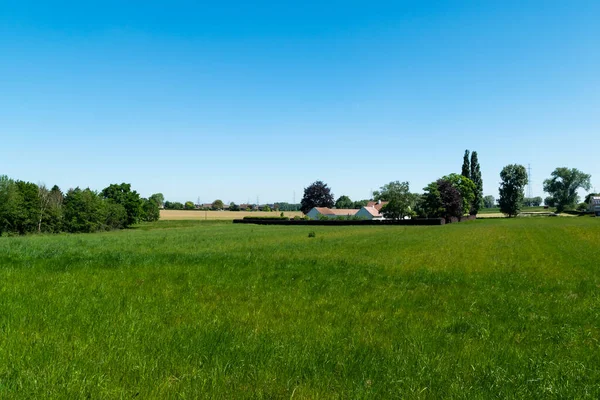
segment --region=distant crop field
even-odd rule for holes
[[[274,211],[268,212],[257,211],[253,212],[245,211],[211,211],[189,210],[160,210],[160,216],[161,220],[227,220],[240,219],[246,216],[261,217],[274,217],[278,216],[282,213]],[[285,211],[283,215],[292,218],[295,216],[300,216],[304,215],[300,212]]]
[[[161,221],[118,232],[54,236],[0,237],[0,398],[168,399],[173,398],[259,399],[506,398],[600,398],[600,218],[580,217],[576,218],[533,218],[480,220],[442,226],[376,226],[356,227],[235,225],[227,221]]]

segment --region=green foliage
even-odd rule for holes
[[[279,202],[277,204],[280,211],[299,211],[301,206],[300,204],[293,204],[285,202]]]
[[[160,221],[140,229],[88,235],[52,235],[0,239],[0,303],[2,307],[0,345],[0,391],[2,399],[172,399],[283,399],[390,399],[599,398],[600,354],[597,350],[600,301],[598,294],[600,225],[594,218],[484,220],[438,227],[369,226],[363,227],[251,226]],[[316,238],[307,240],[309,230]]]
[[[0,236],[4,233],[18,233],[18,225],[20,217],[20,209],[22,201],[22,197],[15,182],[11,179],[4,175],[0,175]]]
[[[46,212],[43,214],[42,225],[42,232],[57,233],[64,231],[63,222],[63,205],[64,195],[58,186],[54,185],[48,194],[48,199]]]
[[[569,207],[574,207],[578,201],[577,189],[581,188],[587,190],[591,188],[590,179],[591,175],[582,172],[575,168],[570,169],[565,167],[555,168],[551,175],[551,178],[544,181],[544,191],[548,193],[553,197],[557,212],[561,212]]]
[[[335,208],[340,209],[350,209],[354,208],[354,204],[351,199],[347,196],[345,195],[341,195],[337,200],[335,204]]]
[[[141,218],[143,210],[142,209],[142,200],[139,195],[135,190],[131,190],[131,185],[126,183],[120,184],[110,184],[107,188],[103,189],[101,193],[104,199],[108,199],[115,203],[123,206],[126,212],[127,217],[125,221],[125,227],[128,227],[139,222]]]
[[[148,222],[154,222],[160,220],[160,212],[159,203],[157,203],[157,199],[152,197],[149,199],[142,199],[143,205],[142,207],[143,211],[143,221]]]
[[[555,207],[555,202],[553,197],[551,196],[547,196],[544,200],[544,205],[550,207]]]
[[[211,208],[214,210],[222,210],[224,206],[224,204],[222,200],[217,199],[212,203]]]
[[[393,181],[381,187],[380,190],[374,192],[373,194],[376,201],[387,201],[388,203],[382,207],[381,212],[385,218],[397,220],[402,219],[406,216],[414,216],[414,209],[418,197],[410,193],[409,184],[408,182]]]
[[[229,211],[240,211],[240,206],[233,202],[231,202],[229,206]]]
[[[474,209],[474,200],[475,202],[477,188],[475,184],[472,180],[465,176],[453,173],[443,177],[442,180],[449,182],[452,186],[458,190],[462,199],[462,204],[461,208],[462,212],[461,216],[470,210]]]
[[[68,232],[75,233],[88,233],[100,231],[105,229],[106,217],[106,205],[98,193],[87,188],[83,190],[77,187],[68,191],[64,199],[64,218],[65,228]],[[123,206],[113,201],[109,202],[116,206]],[[125,218],[123,225],[127,222]],[[116,222],[112,221],[113,225]]]
[[[577,211],[588,211],[589,207],[589,204],[584,202],[579,204],[578,204],[576,208]]]
[[[151,195],[148,200],[154,201],[158,206],[159,208],[163,207],[165,202],[164,197],[165,196],[161,193],[157,193],[152,195]]]
[[[437,218],[441,217],[445,214],[445,210],[444,205],[442,201],[437,181],[429,184],[427,187],[423,188],[424,193],[421,197],[419,204],[419,217],[430,218]]]
[[[334,205],[334,197],[329,187],[323,181],[316,181],[304,189],[304,195],[301,201],[301,206],[300,210],[306,215],[313,207],[325,207],[332,208]]]
[[[485,208],[494,208],[495,206],[495,200],[494,196],[490,195],[483,197],[483,203]]]
[[[544,200],[540,197],[539,196],[531,198],[525,197],[524,196],[523,202],[523,206],[530,207],[537,207],[541,205],[543,201]]]
[[[196,208],[195,204],[191,201],[187,201],[186,203],[185,201],[184,208],[186,210],[192,210],[196,209]]]
[[[184,210],[185,208],[184,204],[180,202],[175,202],[165,201],[164,204],[164,208],[170,210]],[[192,203],[193,206],[193,202],[189,202]]]
[[[482,208],[483,204],[483,184],[479,161],[478,160],[478,156],[476,151],[473,151],[471,155],[470,172],[470,176],[468,176],[473,182],[475,185],[474,196],[469,213],[472,215],[477,215],[478,211]]]
[[[464,215],[465,211],[464,206],[464,199],[461,194],[460,190],[456,186],[456,182],[453,182],[447,179],[439,179],[437,182],[441,202],[444,211],[442,216],[447,220],[453,218],[451,217],[458,218]],[[463,176],[462,175],[463,182],[469,179]]]
[[[499,205],[501,212],[511,217],[517,216],[522,206],[524,195],[523,190],[528,181],[527,173],[524,166],[515,164],[511,164],[504,167],[500,174],[501,180],[499,191],[500,194]]]
[[[40,207],[38,195],[39,189],[37,185],[33,183],[22,181],[15,181],[16,187],[20,195],[20,202],[18,206],[19,210],[17,217],[15,226],[17,233],[22,234],[38,231],[38,224],[40,213]]]
[[[470,179],[471,177],[471,165],[469,159],[469,154],[470,154],[469,150],[465,150],[465,152],[463,158],[463,163],[461,171],[461,175],[465,177]]]
[[[267,212],[268,212],[272,211],[269,205],[265,205],[262,207],[262,211]]]
[[[351,208],[357,209],[361,209],[362,207],[366,207],[370,200],[366,200],[366,199],[364,200],[355,201],[354,200],[353,205]]]
[[[460,217],[464,214],[463,209],[463,199],[460,192],[455,186],[456,182],[454,183],[446,179],[441,179],[431,183],[423,189],[424,193],[421,197],[419,203],[419,216],[429,218],[442,218],[449,219],[453,217]],[[461,179],[467,179],[463,175]]]

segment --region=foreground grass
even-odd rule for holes
[[[127,231],[89,235],[71,235],[0,238],[0,398],[336,398],[541,398],[598,398],[600,394],[600,270],[600,218],[538,219],[479,221],[435,227],[281,227],[171,221]]]

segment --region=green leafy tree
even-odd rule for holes
[[[382,207],[381,212],[385,218],[392,219],[402,219],[407,216],[413,216],[416,199],[415,195],[410,192],[408,182],[393,181],[381,187],[380,190],[374,192],[373,194],[376,201],[387,201],[388,203]]]
[[[186,203],[185,201],[184,208],[186,210],[194,210],[196,208],[195,204],[191,201],[187,201]]]
[[[529,207],[536,207],[540,205],[543,201],[543,199],[542,198],[538,196],[539,197],[534,197],[530,198],[526,197],[523,199],[523,205]]]
[[[41,211],[39,197],[39,187],[34,183],[22,181],[16,181],[16,187],[20,194],[21,201],[19,205],[19,211],[16,223],[16,229],[19,234],[24,234],[38,231]]]
[[[65,227],[68,232],[75,233],[88,233],[100,231],[105,229],[106,215],[106,210],[105,206],[107,202],[103,201],[102,197],[95,192],[87,188],[83,190],[77,187],[68,191],[64,199],[64,211]],[[116,207],[120,205],[115,202],[113,202]],[[122,225],[125,226],[126,218]],[[127,218],[126,214],[123,215]]]
[[[555,207],[555,202],[553,197],[551,196],[547,196],[544,200],[544,205],[550,207]]]
[[[165,200],[164,199],[164,195],[161,193],[157,193],[150,196],[149,199],[150,200],[154,201],[158,206],[160,208],[164,207]]]
[[[127,218],[125,223],[125,227],[128,227],[139,222],[143,212],[142,205],[142,201],[139,194],[135,190],[131,190],[131,185],[126,183],[120,184],[112,184],[103,190],[101,194],[103,198],[121,205],[125,208],[127,214]]]
[[[50,190],[48,196],[48,205],[46,213],[44,215],[42,223],[42,232],[57,233],[63,231],[63,205],[64,195],[58,186],[54,185]]]
[[[470,154],[469,150],[465,150],[464,156],[463,159],[463,163],[461,171],[461,175],[466,177],[470,179],[471,177],[471,167],[469,159],[469,154]]]
[[[22,199],[16,184],[13,180],[2,174],[0,177],[0,236],[4,233],[17,233],[17,227]]]
[[[544,191],[550,194],[554,200],[557,212],[562,212],[568,207],[575,207],[578,201],[578,196],[577,192],[579,188],[587,190],[591,188],[590,180],[591,176],[582,172],[575,168],[571,169],[562,167],[556,169],[551,173],[551,178],[544,181]]]
[[[429,184],[424,190],[424,194],[421,196],[419,204],[419,215],[430,218],[442,218],[449,219],[452,217],[461,217],[463,214],[463,200],[460,191],[455,187],[453,183],[443,178]]]
[[[500,174],[501,180],[499,191],[500,195],[499,204],[501,212],[511,217],[518,215],[523,201],[524,196],[523,189],[528,182],[527,172],[524,166],[515,164],[504,166]]]
[[[123,205],[110,201],[104,200],[104,221],[105,229],[109,230],[113,230],[122,229],[126,228],[127,213]],[[142,218],[145,219],[145,214]]]
[[[476,195],[475,193],[477,189],[475,184],[472,180],[465,176],[453,173],[446,176],[442,177],[442,180],[450,182],[459,192],[461,196],[463,202],[462,209],[464,213],[468,212],[472,209],[475,199]]]
[[[154,222],[160,220],[160,209],[159,204],[156,199],[151,198],[147,199],[142,199],[143,205],[142,204],[143,214],[143,220],[146,222]]]
[[[353,205],[351,208],[356,209],[360,209],[363,207],[367,206],[370,200],[358,200],[360,201],[355,201],[354,200]]]
[[[231,202],[229,206],[229,210],[232,211],[240,211],[240,206],[233,202]]]
[[[354,204],[351,199],[347,196],[346,195],[342,195],[336,200],[335,207],[338,209],[352,209]]]
[[[265,205],[262,207],[262,211],[266,212],[270,212],[271,210],[271,209],[269,205]]]
[[[211,207],[212,207],[213,210],[219,210],[223,209],[224,205],[223,201],[218,199],[213,202]]]
[[[459,218],[464,215],[465,211],[464,206],[464,199],[461,194],[460,190],[456,187],[454,183],[446,179],[439,179],[437,183],[441,201],[444,210],[443,217],[447,219],[447,220],[453,217]]]
[[[330,208],[334,206],[334,197],[329,187],[323,181],[316,181],[304,189],[304,195],[301,201],[301,206],[300,210],[306,215],[313,207],[328,207]]]
[[[469,211],[471,215],[476,215],[481,208],[483,204],[483,184],[480,166],[478,159],[478,156],[476,151],[471,152],[470,172],[470,176],[468,176],[473,182],[475,184],[474,197]]]
[[[484,208],[491,208],[495,207],[495,200],[494,196],[490,195],[483,197]]]
[[[445,212],[444,206],[442,202],[437,181],[431,183],[423,189],[425,191],[421,197],[419,205],[419,216],[429,218],[435,218],[442,217]]]

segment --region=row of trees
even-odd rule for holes
[[[482,207],[491,208],[495,206],[494,196],[483,196],[483,184],[477,152],[466,150],[463,159],[461,174],[451,173],[425,186],[423,194],[410,193],[409,182],[394,181],[383,186],[373,193],[373,199],[388,202],[380,211],[386,218],[399,219],[412,216],[449,218],[462,216],[466,214],[476,215]],[[556,207],[557,211],[561,212],[568,208],[575,208],[579,200],[577,193],[578,189],[590,190],[590,176],[578,170],[563,167],[555,169],[550,178],[544,181],[544,190],[551,195],[545,200],[546,204]],[[542,197],[524,198],[524,188],[528,182],[527,172],[524,166],[512,163],[501,170],[498,205],[501,211],[510,217],[517,215],[523,206],[539,206],[542,202]],[[306,214],[314,207],[361,208],[368,201],[354,202],[347,196],[340,196],[336,202],[330,188],[320,180],[305,188],[300,210]],[[578,207],[585,208],[583,203]],[[590,202],[587,197],[585,203]]]
[[[556,207],[556,212],[561,212],[567,209],[575,209],[579,201],[578,190],[583,189],[589,191],[591,187],[591,176],[582,172],[575,168],[560,167],[555,169],[552,173],[550,178],[545,180],[543,184],[543,190],[551,195],[544,200],[545,205]],[[524,197],[524,188],[528,181],[527,172],[523,165],[512,164],[504,167],[500,175],[501,177],[499,206],[501,211],[509,216],[516,216],[524,205],[540,205],[542,200],[541,197],[529,199]],[[586,198],[586,204],[590,199]]]
[[[260,211],[297,211],[301,208],[299,204],[293,204],[284,202],[276,203],[272,206],[268,205],[264,205],[260,207],[248,204],[241,205],[231,202],[228,207],[228,211],[251,211],[256,209],[260,209]],[[221,200],[217,199],[208,206],[201,205],[197,205],[190,201],[185,203],[165,201],[164,204],[164,208],[168,210],[193,210],[197,209],[204,210],[221,210],[225,208],[225,203]]]
[[[63,193],[57,185],[48,190],[45,185],[11,179],[6,176],[0,176],[0,235],[9,234],[75,232],[93,232],[126,228],[141,221],[155,221],[159,219],[159,206],[162,201],[162,194],[156,194],[145,200],[126,183],[112,184],[98,193],[88,188],[84,189],[76,188]]]
[[[483,184],[477,152],[470,153],[467,149],[464,158],[462,174],[450,174],[431,183],[424,189],[424,194],[410,193],[409,182],[392,181],[373,193],[373,200],[386,202],[381,212],[387,219],[401,219],[414,216],[425,217],[441,217],[446,218],[459,217],[467,213],[474,215],[480,210],[483,204]],[[317,181],[305,188],[300,210],[306,213],[314,207],[356,208],[364,206],[369,201],[353,202],[346,196],[341,196],[336,202],[330,188],[323,181]]]

